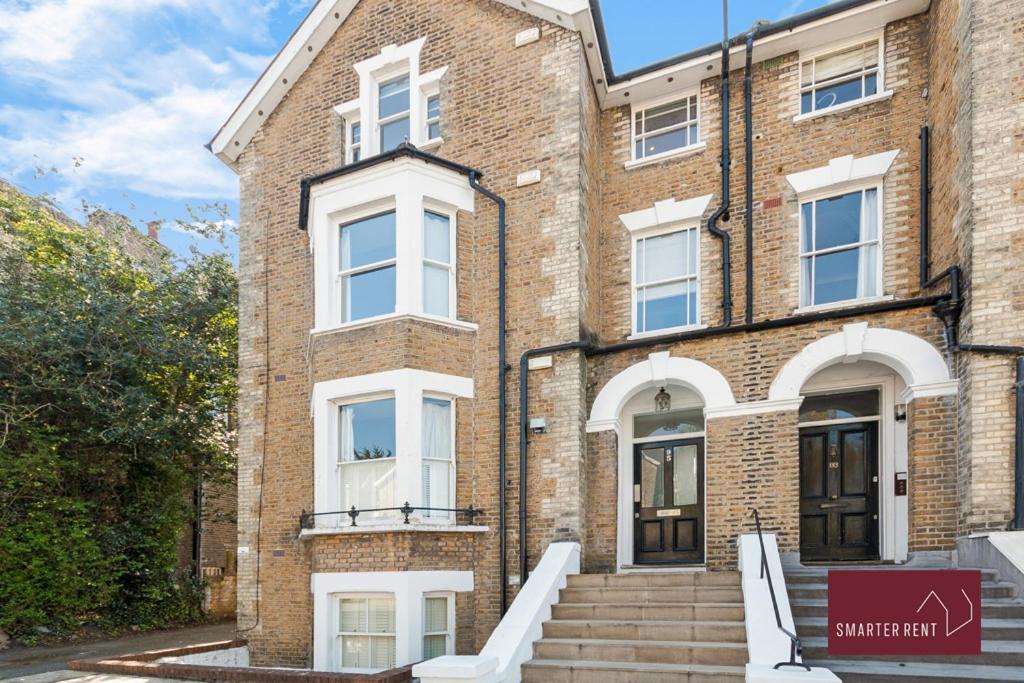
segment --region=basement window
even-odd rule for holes
[[[424,595],[423,638],[423,659],[427,660],[437,657],[454,654],[454,614],[455,610],[454,599],[454,594],[447,593]]]
[[[396,667],[396,621],[395,598],[393,594],[344,594],[338,597],[339,622],[337,640],[338,671],[369,673],[390,669]]]
[[[633,109],[632,133],[633,161],[665,156],[684,149],[697,146],[700,142],[698,96],[694,94],[679,99],[641,109]]]
[[[880,39],[877,38],[812,56],[801,61],[800,72],[800,114],[808,114],[852,103],[878,95],[880,90],[882,54]]]

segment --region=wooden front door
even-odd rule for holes
[[[704,563],[704,457],[703,439],[687,439],[635,445],[634,457],[634,564],[681,564]]]
[[[876,422],[858,422],[804,428],[800,430],[800,537],[801,561],[859,561],[879,559],[878,538],[878,431]]]

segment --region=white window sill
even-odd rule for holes
[[[310,330],[310,336],[317,336],[337,332],[364,328],[387,322],[402,320],[416,320],[468,331],[478,331],[479,324],[420,313],[393,313],[359,320],[323,328],[314,328]]]
[[[444,142],[444,138],[438,137],[440,138],[435,138],[422,143],[418,148],[421,151],[429,151],[437,148],[441,146]]]
[[[880,93],[827,108],[806,113],[799,114],[793,117],[793,122],[798,123],[845,111],[873,103],[890,99],[895,92],[891,90],[887,90]]]
[[[688,156],[694,154],[701,152],[706,148],[706,143],[702,143],[657,154],[639,159],[635,159],[625,162],[624,167],[627,169],[633,169],[657,163],[665,160]]]
[[[876,303],[894,300],[894,295],[884,295],[882,296],[870,297],[816,305],[811,306],[799,307],[792,311],[795,315],[849,308]]]
[[[698,324],[694,325],[687,325],[648,331],[632,334],[627,337],[627,340],[632,340],[663,336],[683,332],[702,330],[707,328],[707,324]]]
[[[392,533],[409,533],[413,532],[434,533],[485,533],[489,531],[489,527],[480,525],[463,525],[415,522],[408,524],[400,522],[390,522],[388,523],[366,523],[356,526],[322,527],[300,530],[300,538],[319,536]]]

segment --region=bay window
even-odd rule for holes
[[[423,506],[430,508],[452,508],[454,503],[451,495],[454,478],[454,416],[453,403],[450,399],[427,397],[423,399],[422,416],[422,456]],[[453,519],[450,513],[434,510],[427,510],[422,516],[437,519]]]
[[[800,203],[800,306],[805,307],[877,297],[880,293],[881,285],[880,253],[881,249],[880,226],[881,218],[878,187],[869,187]]]
[[[396,506],[395,484],[396,480],[395,398],[382,398],[339,406],[339,455],[340,505],[343,510],[353,507],[364,510]],[[370,517],[379,518],[387,513],[366,513]]]
[[[395,598],[393,594],[344,595],[338,596],[338,610],[339,618],[336,653],[339,659],[337,670],[348,672],[372,672],[390,669],[396,667],[396,619]]]
[[[452,306],[451,295],[454,290],[452,261],[451,216],[427,209],[423,215],[423,308],[425,313],[445,318],[449,317]]]

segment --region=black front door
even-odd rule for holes
[[[879,560],[878,539],[878,430],[875,421],[808,427],[800,429],[800,535],[801,561],[850,561]]]
[[[639,564],[659,564],[703,563],[704,559],[704,485],[703,438],[635,445],[634,457],[634,563]]]

